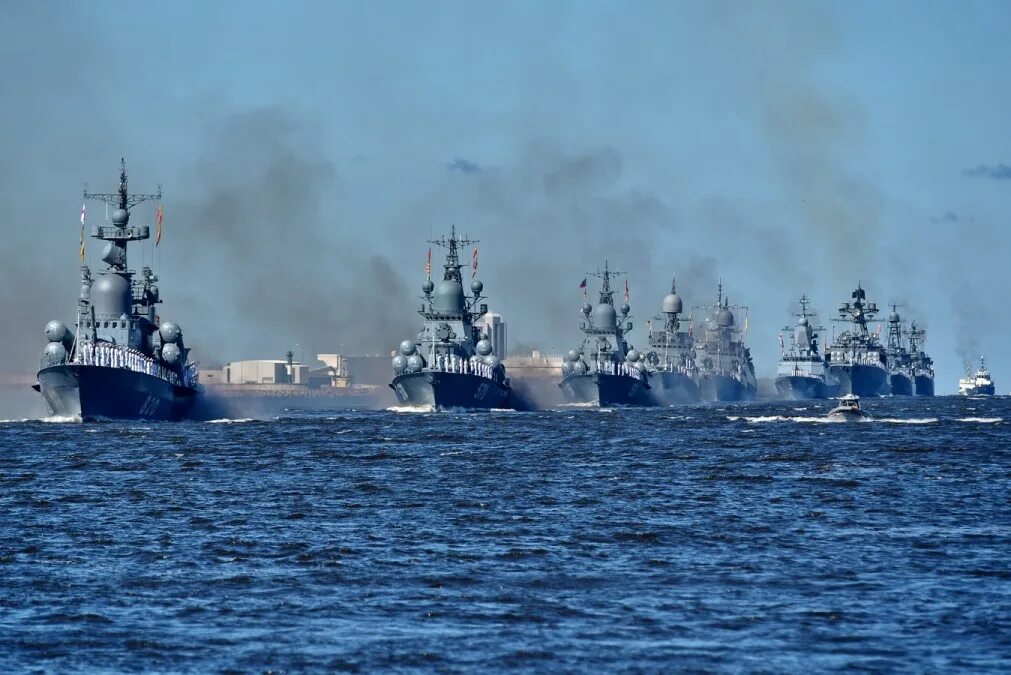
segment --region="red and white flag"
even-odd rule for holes
[[[478,249],[476,245],[473,250],[472,259],[472,277],[475,277],[478,267]]]
[[[426,272],[426,279],[429,280],[431,279],[431,248],[429,248],[427,253]]]
[[[630,293],[627,278],[625,281],[625,285],[624,298],[625,304],[628,304],[630,299]]]
[[[86,203],[81,205],[82,206],[80,218],[80,222],[83,227],[85,225],[86,217]]]

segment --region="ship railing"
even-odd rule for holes
[[[492,380],[497,381],[498,370],[483,362],[481,358],[476,356],[466,359],[453,355],[446,356],[438,355],[426,366],[426,370],[433,372],[438,372],[471,375],[482,377]],[[394,371],[397,376],[411,372],[407,368]]]
[[[697,373],[697,369],[680,364],[668,363],[661,364],[656,367],[656,371],[661,372],[679,373],[688,376],[693,376]]]
[[[596,363],[597,372],[606,374],[626,376],[641,380],[645,380],[645,374],[637,368],[630,366],[624,362],[603,361]]]
[[[72,362],[77,365],[95,366],[124,369],[156,377],[177,386],[195,386],[199,377],[197,363],[186,363],[182,376],[151,357],[136,349],[106,342],[78,342]]]

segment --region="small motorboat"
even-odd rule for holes
[[[840,397],[838,406],[829,411],[826,416],[830,419],[837,420],[844,420],[848,421],[866,419],[870,418],[870,415],[861,409],[858,396],[851,394]]]

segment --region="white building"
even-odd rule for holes
[[[308,384],[309,367],[299,363],[290,364],[285,360],[248,360],[228,363],[225,367],[225,383],[230,384]]]
[[[489,336],[493,348],[494,354],[502,360],[506,359],[508,354],[507,349],[507,325],[503,320],[502,315],[489,312],[484,315],[480,322]]]

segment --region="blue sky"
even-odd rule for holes
[[[1011,361],[1002,348],[1010,323],[998,300],[1008,289],[1010,180],[965,171],[1011,163],[1011,95],[1005,81],[1011,59],[1011,4],[999,2],[792,3],[698,2],[54,3],[14,1],[0,7],[0,72],[3,77],[0,180],[13,259],[0,301],[30,332],[55,316],[69,317],[76,294],[75,222],[82,183],[111,187],[119,155],[127,155],[137,189],[165,183],[168,233],[161,256],[165,307],[211,359],[276,355],[297,341],[325,352],[342,343],[360,351],[385,351],[411,329],[428,234],[456,224],[482,240],[482,274],[494,308],[506,315],[513,340],[562,350],[577,339],[579,280],[605,256],[628,271],[639,331],[677,273],[688,303],[709,301],[721,275],[733,299],[750,305],[751,342],[760,374],[772,374],[791,299],[806,291],[826,321],[860,279],[877,303],[903,302],[908,315],[926,324],[940,391],[954,390],[963,354],[986,349],[999,384]],[[42,341],[18,338],[0,370],[31,368]],[[304,200],[272,192],[284,166],[306,172]],[[226,197],[240,202],[241,224],[194,221]],[[318,290],[285,311],[276,308],[301,285]],[[477,168],[470,173],[450,168],[456,158]]]

